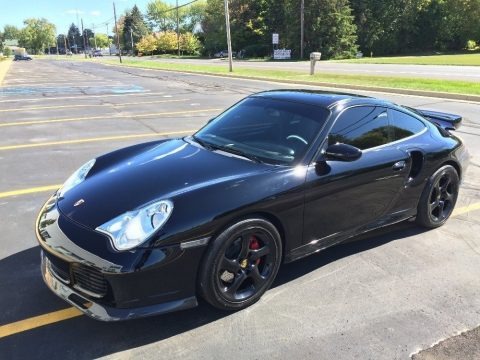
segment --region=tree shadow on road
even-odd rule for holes
[[[233,314],[212,308],[201,300],[198,308],[149,318],[110,323],[101,322],[82,316],[16,334],[0,339],[0,357],[6,359],[91,359],[161,341],[205,325]],[[0,314],[0,325],[6,324],[69,307],[68,305],[54,295],[44,284],[40,274],[40,247],[35,247],[0,260],[0,305],[2,310]],[[402,223],[386,230],[378,231],[355,241],[336,246],[293,263],[283,265],[272,287],[280,286],[297,279],[336,260],[366,251],[396,240],[400,240],[420,233],[424,230],[409,223]],[[262,303],[254,307],[251,311],[261,311]]]

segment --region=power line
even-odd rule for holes
[[[191,1],[182,5],[176,6],[161,12],[157,14],[160,15],[173,11],[179,9],[183,7],[185,7],[201,0],[194,0],[192,1]]]

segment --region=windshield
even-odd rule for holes
[[[250,159],[275,164],[292,164],[298,161],[303,157],[328,117],[329,111],[321,107],[273,99],[257,97],[250,97],[226,111],[194,135],[194,139],[207,148],[218,149],[244,156]]]

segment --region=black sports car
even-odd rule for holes
[[[21,60],[29,61],[33,59],[29,56],[23,55],[15,55],[13,60],[16,61],[23,61]]]
[[[47,285],[58,295],[90,316],[102,320],[118,320],[163,313],[197,306],[197,295],[219,308],[230,310],[244,308],[256,302],[273,282],[281,263],[294,261],[361,233],[415,217],[417,224],[433,229],[445,223],[455,207],[460,182],[468,162],[468,154],[463,144],[452,132],[461,123],[461,116],[412,109],[369,97],[336,93],[280,90],[260,93],[247,97],[212,120],[195,134],[184,138],[154,141],[118,150],[89,161],[73,174],[42,208],[37,221],[37,236],[42,249],[42,274]]]

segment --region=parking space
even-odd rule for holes
[[[221,111],[252,92],[282,87],[272,83],[108,66],[87,62],[37,60],[13,63],[0,90],[0,336],[0,359],[41,358],[86,359],[104,356],[115,358],[185,358],[206,359],[234,357],[238,359],[271,357],[278,358],[403,358],[440,340],[480,324],[480,168],[480,104],[389,94],[369,94],[390,99],[403,104],[464,114],[464,125],[458,132],[467,144],[472,157],[454,217],[441,229],[425,231],[407,223],[366,236],[362,239],[330,249],[282,268],[272,289],[253,307],[237,313],[223,313],[201,303],[198,308],[178,313],[121,323],[101,323],[81,315],[51,293],[41,279],[39,268],[39,249],[35,241],[34,221],[40,208],[51,192],[84,162],[103,153],[132,144],[156,139],[190,134]]]

